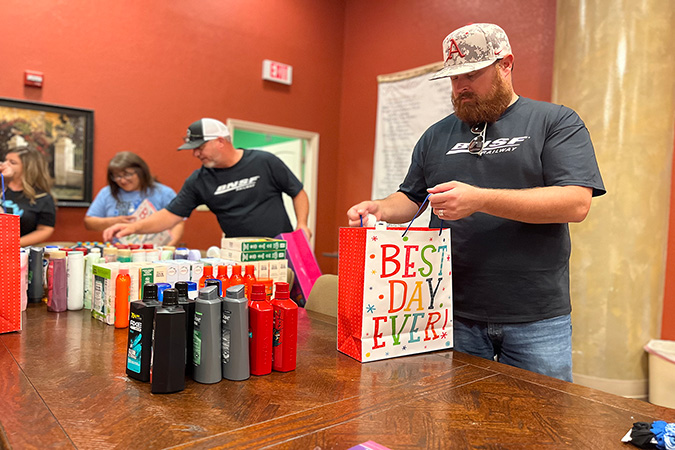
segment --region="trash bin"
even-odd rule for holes
[[[651,340],[643,347],[649,354],[649,402],[654,404],[671,408],[675,408],[675,341],[657,340]]]

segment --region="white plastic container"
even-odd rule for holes
[[[675,341],[659,340],[651,340],[643,347],[649,354],[649,403],[671,408],[675,408]]]

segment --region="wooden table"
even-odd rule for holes
[[[185,448],[257,448],[346,449],[369,439],[393,449],[500,448],[572,448],[576,449],[635,448],[619,441],[636,421],[664,420],[675,423],[675,410],[619,397],[449,350],[362,364],[336,351],[336,327],[333,319],[300,310],[298,370],[232,382],[225,380],[209,386],[188,380],[184,392],[166,395],[151,395],[149,384],[128,379],[124,374],[127,330],[117,330],[91,318],[87,312],[48,313],[44,305],[28,305],[22,332],[0,335],[0,419],[5,435],[0,438],[0,447],[10,445],[16,448],[122,448],[126,449]]]

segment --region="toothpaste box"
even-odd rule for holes
[[[119,268],[120,263],[100,263],[92,265],[93,280],[91,313],[94,318],[110,325],[114,325],[115,319],[115,283]]]

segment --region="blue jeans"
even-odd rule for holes
[[[454,317],[454,349],[466,353],[486,359],[494,359],[502,363],[539,373],[566,381],[572,382],[571,318],[570,314],[543,320],[524,323],[491,323],[475,321],[458,317]]]

